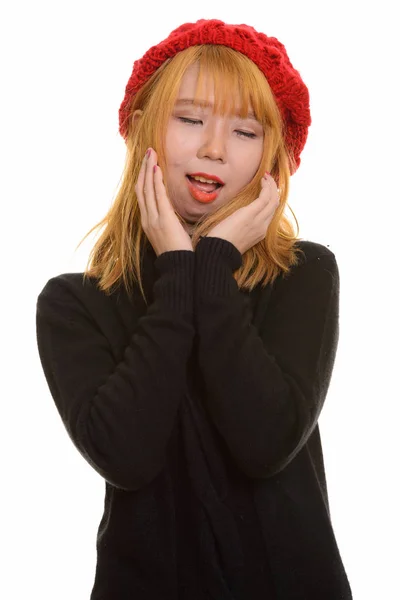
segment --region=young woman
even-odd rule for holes
[[[76,448],[105,481],[105,505],[97,536],[97,563],[91,600],[268,600],[348,600],[352,595],[331,522],[318,422],[333,371],[339,332],[339,272],[333,251],[318,243],[298,239],[284,213],[288,201],[290,176],[297,170],[311,121],[308,90],[280,42],[246,25],[228,25],[216,19],[182,25],[135,63],[119,113],[120,131],[128,146],[125,171],[115,203],[100,225],[105,226],[84,273],[67,273],[49,279],[37,300],[37,340],[42,365],[55,405]]]

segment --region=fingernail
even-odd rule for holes
[[[264,176],[267,175],[267,176],[271,176],[271,174],[267,171],[266,171]]]
[[[149,157],[151,152],[151,148],[149,148],[146,153],[146,158],[148,158]]]

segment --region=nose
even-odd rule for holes
[[[203,132],[204,132],[202,142],[198,154],[199,159],[207,157],[214,161],[220,160],[224,163],[226,160],[226,152],[225,135],[223,127],[223,124],[215,124],[209,123],[207,127],[204,127]]]

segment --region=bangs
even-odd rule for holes
[[[207,104],[210,90],[214,89],[214,104],[212,108],[213,114],[234,116],[238,114],[243,119],[247,118],[250,110],[254,112],[255,118],[266,127],[266,114],[262,112],[263,99],[262,94],[259,90],[257,82],[257,75],[252,71],[259,68],[253,63],[249,69],[249,59],[240,53],[225,46],[211,45],[205,45],[200,48],[198,59],[199,73],[195,93],[195,103],[204,108]]]

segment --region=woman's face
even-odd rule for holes
[[[176,210],[186,222],[186,230],[191,233],[193,225],[203,214],[212,212],[235,197],[254,177],[259,167],[263,151],[263,140],[264,136],[262,124],[254,119],[213,115],[211,108],[180,103],[179,100],[194,98],[198,72],[198,65],[193,65],[187,71],[182,81],[175,106],[167,127],[166,138],[166,171],[163,175],[164,181],[168,182],[171,202]],[[192,196],[186,175],[200,172],[218,176],[225,184],[220,190],[216,199],[207,203],[201,202]],[[214,103],[214,95],[212,90],[208,99],[201,96],[201,99]],[[189,119],[197,121],[193,124],[183,119]],[[241,108],[236,104],[237,111]]]

